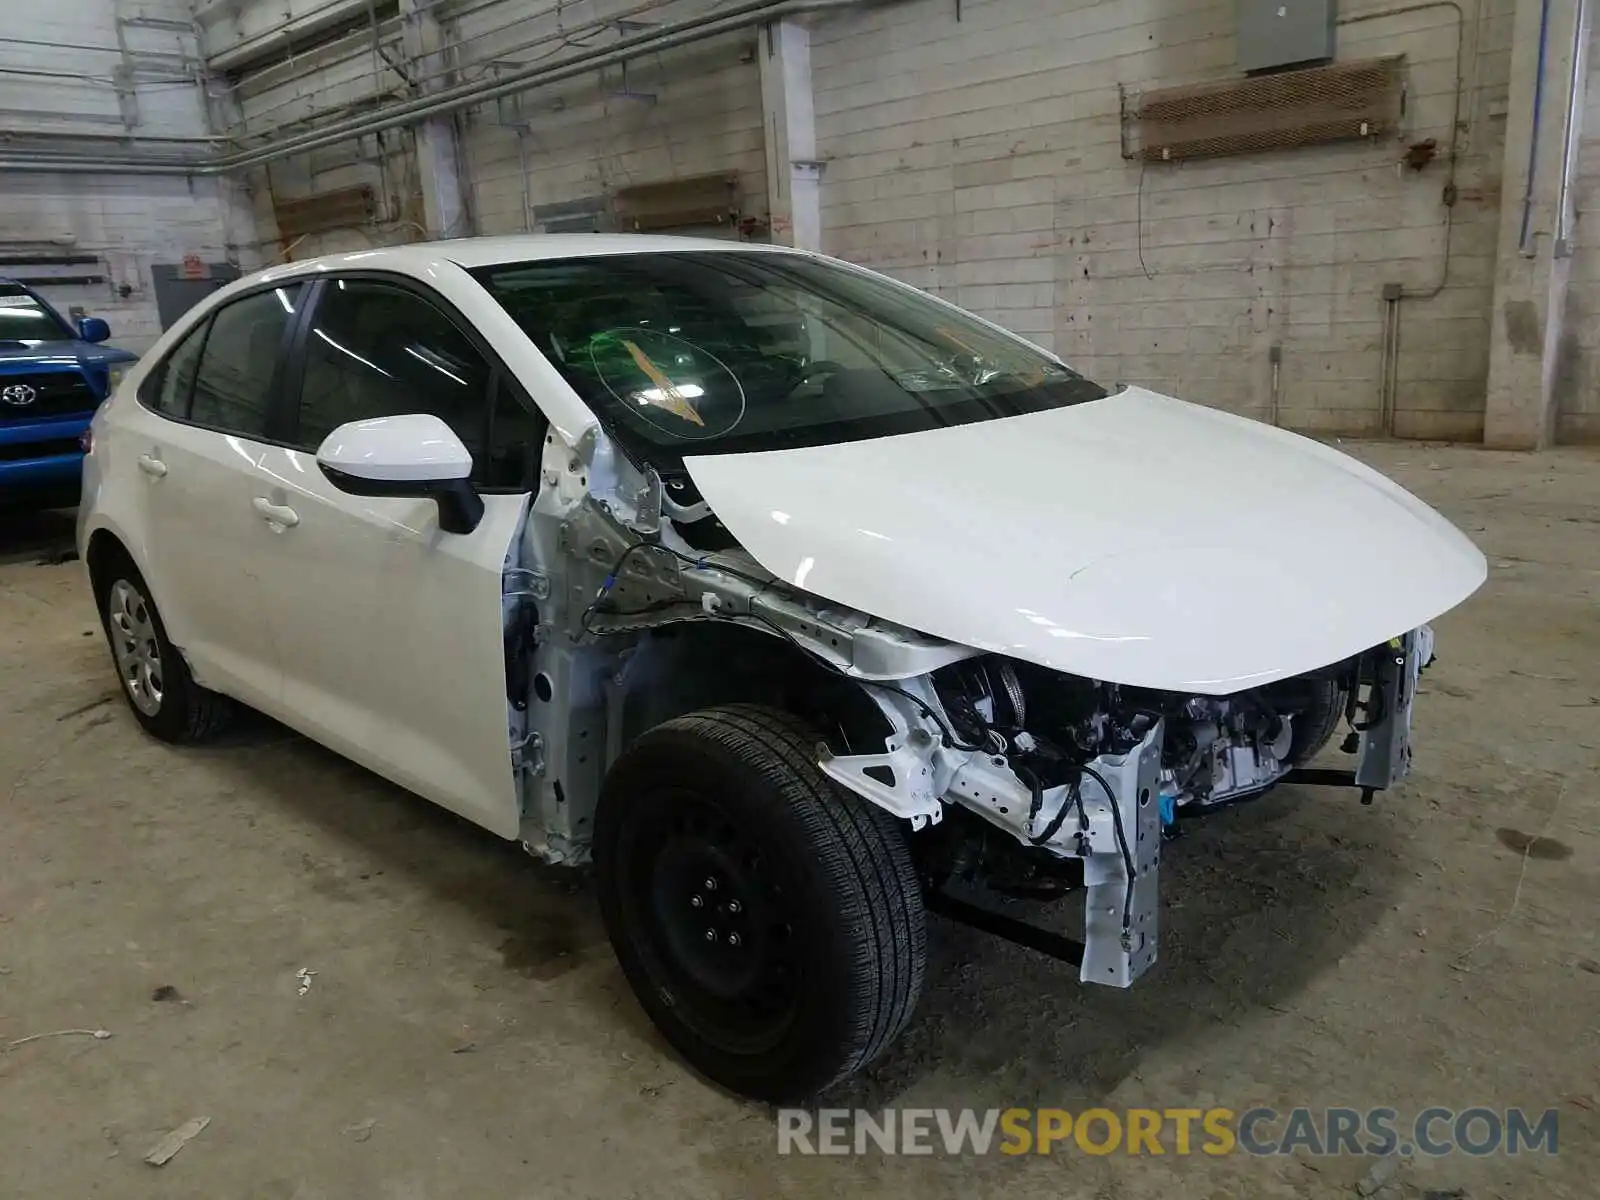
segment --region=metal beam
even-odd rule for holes
[[[821,164],[817,161],[809,28],[794,19],[773,19],[765,24],[758,49],[764,113],[768,196],[773,241],[805,249],[821,250],[820,184]]]
[[[1504,449],[1543,449],[1553,441],[1561,393],[1559,371],[1571,265],[1572,189],[1583,108],[1590,15],[1587,0],[1517,0],[1513,28],[1509,108],[1504,139],[1500,223],[1495,267],[1484,439],[1488,446]]]
[[[463,178],[463,152],[455,114],[435,114],[421,119],[416,132],[416,154],[422,192],[425,230],[431,240],[471,235],[474,230],[468,203],[469,190]],[[420,74],[433,80],[420,89],[424,94],[441,92],[447,84],[446,57],[440,48],[447,41],[444,28],[422,0],[400,0],[405,52],[409,62],[417,64]]]

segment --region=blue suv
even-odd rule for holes
[[[137,356],[127,351],[100,345],[111,335],[107,323],[99,318],[83,318],[75,329],[38,295],[19,283],[0,279],[0,506],[20,502],[32,506],[77,504],[83,453],[81,441],[97,406],[105,399]]]

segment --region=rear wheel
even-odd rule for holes
[[[816,767],[818,737],[787,714],[754,706],[704,710],[649,731],[618,760],[608,777],[596,816],[595,865],[603,916],[624,972],[651,1019],[691,1066],[732,1091],[771,1103],[804,1099],[870,1064],[904,1028],[919,994],[925,968],[926,936],[920,889],[898,820],[832,783]]]
[[[97,580],[103,625],[125,695],[136,719],[151,735],[169,742],[200,741],[222,730],[233,713],[230,700],[196,685],[180,653],[171,643],[144,581],[132,564],[123,560],[107,564],[103,580]]]

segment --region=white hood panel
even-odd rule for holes
[[[1132,388],[1097,402],[1035,414],[890,438],[770,453],[689,457],[685,466],[723,524],[765,569],[820,597],[945,639],[1096,679],[1185,692],[1225,694],[1331,664],[1427,622],[1465,599],[1485,580],[1486,563],[1478,549],[1442,516],[1377,472],[1317,442],[1242,418]]]

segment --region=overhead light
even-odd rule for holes
[[[634,393],[637,402],[642,405],[658,405],[667,401],[670,395],[666,388],[651,387]],[[673,385],[672,391],[676,393],[676,398],[687,399],[696,399],[705,395],[703,386],[693,383]]]

